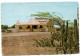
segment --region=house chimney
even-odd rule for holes
[[[17,24],[19,24],[19,20],[17,20]]]

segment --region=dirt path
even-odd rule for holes
[[[34,39],[48,38],[50,38],[51,34],[50,36],[50,32],[22,32],[20,33],[2,33],[2,50],[3,54],[8,55],[32,55],[45,54],[56,54],[55,49],[56,48],[50,47],[38,47],[34,46]]]
[[[20,32],[18,33],[2,33],[2,35],[3,37],[8,36],[6,37],[11,36],[25,36],[32,35],[36,35],[45,34],[43,35],[48,34],[50,34],[50,32]]]

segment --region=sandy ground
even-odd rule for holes
[[[5,55],[36,55],[45,54],[43,55],[47,54],[45,55],[50,54],[56,54],[55,49],[55,47],[36,47],[34,44],[34,39],[39,39],[46,38],[50,38],[51,34],[50,36],[50,32],[22,32],[18,33],[2,33],[2,53]]]

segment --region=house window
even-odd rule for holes
[[[27,29],[31,28],[30,27],[30,25],[25,28]]]
[[[54,27],[52,26],[51,26],[52,28]]]
[[[37,25],[33,25],[32,28],[37,29]]]
[[[50,27],[51,29],[51,26]]]
[[[50,26],[50,28],[53,28],[53,26]]]
[[[21,25],[20,27],[19,25],[19,29],[22,29]]]
[[[40,28],[43,28],[42,24],[41,26],[40,24]]]
[[[47,27],[49,27],[48,25]]]
[[[54,27],[53,25],[52,28]]]

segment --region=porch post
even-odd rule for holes
[[[32,25],[30,25],[30,32],[32,32]]]
[[[40,25],[38,25],[38,29],[40,32],[40,27],[39,29]]]

